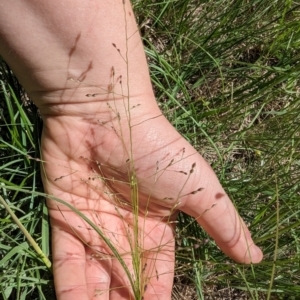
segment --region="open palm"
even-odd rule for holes
[[[46,119],[43,137],[44,185],[46,192],[66,201],[85,214],[101,231],[121,256],[122,262],[117,259],[112,250],[98,233],[77,214],[52,200],[48,200],[53,234],[53,257],[56,287],[59,299],[90,299],[94,296],[98,299],[134,299],[130,279],[124,268],[125,263],[133,281],[139,277],[141,294],[145,293],[148,299],[170,299],[174,267],[174,222],[178,208],[193,216],[214,238],[222,250],[237,261],[246,263],[258,261],[261,254],[253,251],[255,247],[247,230],[208,164],[174,129],[160,113],[158,108],[151,107],[151,113],[144,113],[141,121],[137,106],[136,112],[131,115],[131,128],[128,124],[125,113],[118,114],[118,118],[110,118],[110,122],[103,124],[93,119],[88,121],[82,118],[73,117]],[[139,232],[135,235],[135,228],[138,224]],[[134,265],[138,259],[139,271]],[[135,236],[139,237],[136,245]]]
[[[141,293],[147,295],[147,299],[169,299],[172,287],[174,263],[174,227],[172,223],[175,219],[176,211],[175,206],[179,201],[164,200],[159,194],[171,195],[171,183],[164,184],[162,179],[167,169],[160,171],[157,163],[150,164],[158,153],[150,146],[151,141],[154,148],[158,140],[144,141],[150,152],[146,153],[144,147],[138,147],[137,158],[134,166],[137,171],[135,183],[131,182],[130,173],[131,164],[127,157],[128,152],[120,138],[112,129],[107,130],[98,124],[86,124],[75,119],[65,126],[65,131],[59,128],[59,135],[54,121],[49,128],[46,121],[43,135],[44,185],[46,192],[66,201],[79,210],[95,224],[120,255],[122,262],[118,260],[111,249],[99,234],[92,229],[83,219],[64,205],[60,205],[52,200],[48,200],[53,237],[53,259],[56,291],[59,299],[129,299],[134,299],[130,279],[136,281],[139,275]],[[137,221],[133,208],[132,191],[135,187],[138,191],[139,209]],[[138,235],[138,248],[135,243],[135,226],[139,226]],[[133,265],[133,261],[138,261],[140,269],[137,273]],[[129,274],[124,270],[124,262],[128,268]]]

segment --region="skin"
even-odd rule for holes
[[[0,1],[0,54],[10,66],[31,98],[39,108],[44,122],[42,141],[43,179],[45,191],[73,205],[97,225],[112,242],[121,255],[129,269],[133,273],[130,244],[128,240],[133,236],[134,217],[132,213],[132,199],[128,182],[137,180],[139,205],[139,255],[141,263],[145,299],[170,299],[174,272],[174,230],[177,211],[181,210],[195,218],[199,223],[214,239],[223,252],[236,261],[242,263],[259,263],[262,259],[262,251],[254,245],[249,232],[209,165],[201,156],[172,126],[161,113],[156,102],[150,81],[146,59],[130,3],[115,0],[65,1],[28,0],[20,1]],[[122,267],[109,248],[94,230],[67,207],[48,199],[52,231],[52,257],[56,291],[58,300],[81,299],[133,299],[128,279]]]

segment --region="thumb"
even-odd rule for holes
[[[216,242],[217,244],[224,253],[237,262],[242,263],[259,263],[263,257],[262,251],[254,244],[249,231],[244,222],[239,215],[233,204],[219,182],[214,172],[206,161],[200,155],[194,170],[196,174],[193,185],[197,187],[201,186],[203,190],[195,195],[189,195],[181,208],[182,211],[194,217],[198,222]]]

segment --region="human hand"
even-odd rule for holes
[[[140,275],[140,289],[148,299],[170,299],[174,267],[174,222],[178,208],[195,217],[214,239],[224,252],[237,261],[242,263],[259,262],[262,256],[261,251],[257,252],[247,229],[209,166],[197,152],[182,138],[158,111],[143,115],[145,121],[136,121],[133,114],[131,130],[124,115],[118,120],[111,121],[107,126],[94,121],[90,122],[83,121],[76,117],[55,118],[46,122],[43,139],[43,156],[45,172],[44,185],[46,191],[70,203],[93,221],[113,244],[125,262],[134,278]],[[56,290],[59,299],[90,299],[94,296],[103,299],[133,299],[129,280],[120,263],[103,240],[82,218],[63,206],[59,206],[53,201],[49,201],[53,241],[53,259]],[[138,191],[138,223],[136,220],[133,206],[134,198],[130,188],[132,174],[136,175]],[[133,251],[130,245],[134,243],[134,227],[139,224],[139,246]],[[140,264],[139,274],[135,274],[132,262],[138,260]],[[134,162],[134,171],[131,167],[131,154]],[[132,141],[128,140],[131,131]]]
[[[170,299],[174,267],[174,220],[179,209],[193,216],[216,241],[219,246],[228,256],[241,263],[260,262],[263,254],[255,247],[248,231],[210,167],[196,151],[182,138],[162,115],[157,106],[152,90],[142,46],[129,3],[116,5],[116,1],[100,1],[62,3],[59,1],[36,1],[17,3],[6,3],[0,19],[1,41],[1,53],[13,69],[29,94],[40,109],[44,123],[42,143],[43,177],[45,191],[49,194],[62,199],[83,213],[98,227],[120,255],[119,261],[109,246],[78,214],[49,198],[48,205],[51,219],[54,274],[56,290],[59,300],[72,299],[128,299],[133,298],[129,273],[146,299]],[[18,18],[19,12],[25,10],[32,20],[23,24]],[[8,35],[9,30],[20,35],[19,39]],[[123,265],[120,261],[125,263],[129,271],[127,276]]]

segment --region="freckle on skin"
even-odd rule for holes
[[[215,196],[216,199],[219,200],[226,195],[222,193],[217,193]]]

